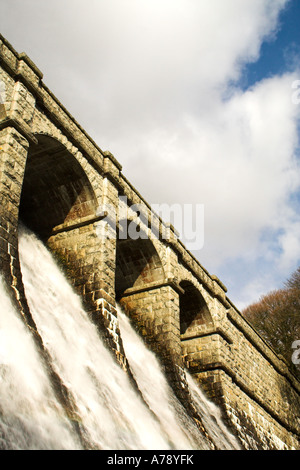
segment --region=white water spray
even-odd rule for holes
[[[73,431],[70,424],[65,416],[64,411],[57,401],[46,371],[42,364],[31,335],[18,315],[5,289],[3,281],[0,278],[0,449],[75,449],[79,448],[78,437],[73,435]]]
[[[82,306],[80,298],[76,295],[46,248],[32,233],[20,229],[19,246],[21,265],[26,297],[40,336],[51,358],[51,365],[67,389],[80,419],[79,426],[90,449],[139,449],[209,449],[210,445],[180,404],[169,387],[154,355],[149,352],[133,330],[124,314],[119,310],[119,316],[124,345],[129,362],[143,398],[136,392],[127,375],[116,362],[104,345],[95,326],[88,317]],[[2,286],[0,286],[0,339],[6,338],[0,344],[0,357],[2,361],[0,368],[0,448],[39,449],[80,449],[79,439],[62,406],[58,403],[29,332],[9,302]],[[232,435],[224,433],[219,443],[221,448],[236,448]]]
[[[20,235],[19,247],[22,271],[26,295],[34,321],[52,359],[53,367],[69,390],[81,418],[81,424],[91,448],[102,449],[168,449],[168,441],[160,432],[156,421],[133,389],[125,373],[113,359],[110,353],[104,346],[100,338],[95,325],[90,321],[82,306],[80,299],[75,293],[43,244],[32,234],[23,231]]]
[[[124,344],[125,352],[127,358],[134,376],[146,401],[159,419],[162,426],[173,430],[173,436],[184,444],[195,445],[199,431],[196,430],[194,422],[187,416],[185,411],[168,384],[165,376],[162,371],[158,360],[153,353],[146,348],[143,341],[133,329],[127,316],[118,308],[118,314],[122,339]],[[239,444],[236,439],[227,428],[222,419],[220,409],[207,398],[194,381],[190,374],[186,373],[187,381],[192,401],[205,428],[214,445],[219,449],[227,450],[240,449]]]

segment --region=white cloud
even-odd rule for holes
[[[197,255],[203,265],[221,276],[232,265],[229,284],[239,286],[231,300],[239,302],[240,279],[239,264],[250,263],[253,267],[245,284],[271,288],[278,280],[278,273],[285,277],[300,259],[298,236],[299,220],[296,210],[290,204],[291,195],[300,188],[299,169],[295,157],[298,144],[297,122],[300,108],[292,104],[292,82],[300,76],[292,72],[266,79],[245,92],[237,86],[244,64],[258,59],[262,42],[276,33],[279,13],[288,2],[284,0],[100,0],[71,0],[44,2],[36,0],[1,0],[0,17],[6,16],[1,30],[18,50],[24,49],[44,72],[45,82],[103,149],[111,150],[123,166],[125,174],[150,203],[205,203],[205,246]],[[258,261],[274,271],[274,276],[253,269]],[[17,17],[22,19],[16,28]]]

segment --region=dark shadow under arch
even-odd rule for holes
[[[128,238],[124,239],[118,239],[116,249],[116,264],[115,283],[116,299],[120,300],[126,291],[133,288],[138,289],[164,281],[164,272],[161,260],[151,240],[146,237],[145,233],[141,233],[141,238],[133,239]]]
[[[38,145],[31,145],[29,149],[22,190],[19,216],[22,222],[42,238],[46,240],[55,228],[74,223],[88,216],[93,216],[96,212],[96,199],[88,178],[81,166],[74,156],[58,141],[45,135],[38,135]]]
[[[184,291],[184,293],[180,295],[179,302],[180,300],[180,331],[181,335],[190,336],[196,336],[200,333],[212,327],[213,325],[213,321],[207,305],[202,295],[196,287],[189,281],[185,280],[180,282],[180,286]]]

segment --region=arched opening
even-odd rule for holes
[[[198,371],[203,365],[207,361],[207,357],[210,355],[212,346],[211,342],[207,342],[207,338],[214,330],[214,325],[213,320],[203,296],[192,282],[186,280],[179,283],[183,291],[180,295],[179,299],[180,313],[180,332],[182,357],[186,366],[192,373]]]
[[[179,299],[180,303],[180,331],[182,338],[187,338],[196,337],[202,334],[213,326],[213,321],[205,300],[197,288],[189,281],[181,281],[180,286],[184,291],[184,293],[180,295]]]
[[[43,135],[38,135],[38,145],[29,148],[22,189],[19,216],[19,220],[37,235],[55,255],[58,262],[65,271],[76,290],[82,297],[86,308],[92,312],[98,309],[97,301],[101,294],[99,290],[99,283],[102,279],[101,250],[94,223],[97,205],[93,189],[87,175],[78,161],[61,143],[54,139]]]
[[[88,164],[84,169],[75,156],[67,150],[65,146],[53,138],[43,135],[37,135],[38,145],[30,146],[25,171],[20,204],[19,219],[41,239],[55,256],[58,262],[77,292],[81,297],[86,311],[102,333],[110,348],[120,354],[117,335],[110,330],[110,325],[116,323],[114,307],[114,284],[108,286],[106,279],[109,263],[111,270],[108,277],[113,279],[114,246],[106,246],[107,241],[99,238],[98,227],[102,216],[97,213],[99,204],[94,191],[102,186],[102,177],[99,172],[98,181]],[[107,258],[102,254],[107,252]]]
[[[161,261],[152,243],[149,239],[140,239],[135,240],[129,239],[117,241],[116,254],[116,262],[115,283],[116,299],[119,300],[125,295],[132,290],[139,291],[152,286],[156,283],[163,282],[164,278],[164,273]]]
[[[181,351],[179,325],[179,303],[178,294],[170,283],[166,280],[162,262],[151,240],[141,233],[141,238],[124,240],[119,238],[117,242],[116,257],[116,271],[115,282],[116,298],[123,310],[130,319],[137,330],[150,348],[161,360],[167,370],[173,367],[174,363],[181,365]]]
[[[47,136],[39,135],[37,146],[30,146],[26,165],[21,198],[19,217],[22,222],[43,239],[47,240],[55,231],[67,226],[77,223],[89,216],[95,215],[96,209],[96,203],[94,194],[88,179],[81,166],[72,154],[71,155],[61,143]]]

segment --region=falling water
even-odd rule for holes
[[[216,445],[218,449],[227,450],[241,450],[240,445],[235,436],[229,431],[222,418],[221,410],[215,404],[211,402],[196,384],[191,376],[187,372],[187,380],[192,399],[195,406],[204,426],[207,430],[211,439]]]
[[[197,437],[199,432],[193,420],[187,416],[183,407],[171,390],[166,378],[156,357],[150,350],[146,348],[143,341],[133,329],[127,317],[122,311],[118,306],[118,315],[120,326],[121,334],[127,359],[134,377],[145,400],[159,421],[161,428],[167,431],[172,438],[173,445],[177,442],[181,443],[182,448],[192,448],[197,446]],[[210,449],[210,442],[204,442],[205,448]]]
[[[141,393],[133,387],[127,375],[116,362],[104,345],[95,326],[89,319],[82,306],[80,298],[76,295],[46,247],[30,232],[22,228],[20,232],[19,247],[22,272],[27,300],[39,333],[51,359],[51,365],[65,386],[77,412],[79,426],[89,449],[140,449],[208,449],[212,447],[204,436],[198,430],[170,389],[154,355],[147,350],[130,325],[123,313],[119,311],[122,335],[129,362]],[[64,409],[57,401],[49,379],[29,332],[10,303],[2,284],[0,292],[0,448],[39,449],[78,449],[81,445],[76,431]],[[220,438],[219,447],[224,448],[237,448],[234,438],[214,421],[213,439]],[[193,390],[202,412],[209,415],[218,411],[208,407],[203,397],[199,395]],[[210,423],[206,421],[208,433]]]
[[[0,278],[0,449],[75,449],[79,448],[78,437],[73,435],[72,429],[64,414],[64,411],[58,403],[48,378],[47,373],[42,364],[31,336],[13,306],[8,295],[5,290],[3,280]]]
[[[120,328],[125,350],[126,356],[129,362],[131,370],[147,403],[158,418],[163,428],[168,427],[173,430],[173,436],[184,444],[195,444],[197,440],[197,431],[194,423],[187,415],[181,404],[177,399],[171,389],[162,371],[158,360],[154,354],[145,347],[143,341],[133,329],[128,318],[118,306],[118,313]],[[236,450],[240,449],[239,444],[234,436],[228,430],[222,419],[221,412],[219,408],[209,400],[196,384],[190,374],[186,373],[187,380],[193,404],[199,415],[211,440],[218,449],[231,450]]]

